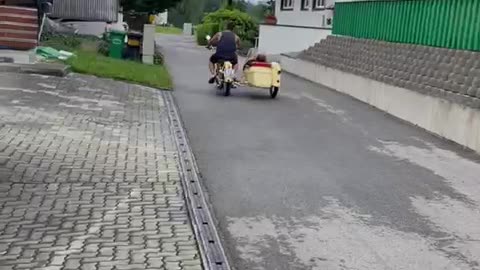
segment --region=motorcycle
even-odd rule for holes
[[[217,88],[218,89],[223,91],[225,97],[226,96],[230,96],[231,92],[231,90],[234,86],[234,77],[235,73],[233,65],[230,61],[221,61],[215,64],[215,84]],[[207,35],[205,40],[210,41],[211,37]],[[213,46],[207,46],[207,49],[212,50],[213,50]]]

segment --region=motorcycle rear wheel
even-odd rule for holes
[[[224,88],[225,86],[224,92],[224,96],[230,96],[231,93],[232,83],[230,82],[226,83],[225,82]]]

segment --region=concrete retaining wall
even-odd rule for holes
[[[282,67],[285,71],[344,93],[397,117],[427,130],[442,137],[457,143],[480,153],[480,110],[465,106],[445,99],[422,94],[411,90],[395,86],[314,63],[282,55],[281,59]]]
[[[304,50],[330,35],[331,31],[330,29],[310,28],[301,28],[288,26],[274,25],[260,25],[259,34],[259,42],[258,46],[260,52],[271,55],[292,52],[296,52]]]

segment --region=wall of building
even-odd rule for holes
[[[29,50],[35,48],[38,44],[38,32],[39,26],[37,8],[32,8],[0,5],[0,48],[6,48],[18,50]]]
[[[86,35],[90,35],[101,36],[103,35],[107,26],[107,22],[97,21],[67,21],[69,22],[64,22],[61,24],[72,28],[78,30],[78,34]],[[122,13],[118,13],[117,17],[119,21],[112,23],[112,29],[124,29],[123,26],[123,15]]]
[[[72,20],[95,21],[114,22],[118,20],[117,16],[120,8],[118,0],[53,0],[52,6],[52,10],[49,16],[54,18],[58,18]]]
[[[467,50],[480,50],[480,4],[479,0],[397,0],[395,1],[375,1],[337,2],[335,6],[335,13],[333,34],[402,43],[419,44],[431,46]]]
[[[325,38],[332,33],[330,29],[307,28],[273,25],[261,25],[259,32],[259,43],[258,47],[260,52],[268,54],[277,54],[291,52],[298,52],[304,50]]]
[[[310,10],[301,10],[302,0],[294,0],[294,5],[293,10],[282,10],[281,5],[281,0],[277,0],[275,4],[275,14],[280,25],[290,25],[310,27],[331,27],[331,25],[327,25],[327,19],[333,17],[333,11],[328,9],[320,10],[313,10],[311,7]],[[326,0],[326,6],[332,5],[335,0]]]
[[[0,0],[0,4],[3,5],[20,6],[36,8],[37,6],[36,1],[34,0]]]
[[[157,25],[167,25],[168,23],[168,10],[166,10],[166,11],[162,13],[158,13],[155,17],[155,22],[153,22]]]

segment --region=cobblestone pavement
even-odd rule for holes
[[[184,200],[177,160],[177,151],[170,129],[164,101],[160,91],[124,83],[77,75],[66,78],[56,78],[30,75],[0,74],[0,270],[15,269],[97,269],[101,270],[118,269],[178,269],[191,270],[202,269],[199,254]]]

